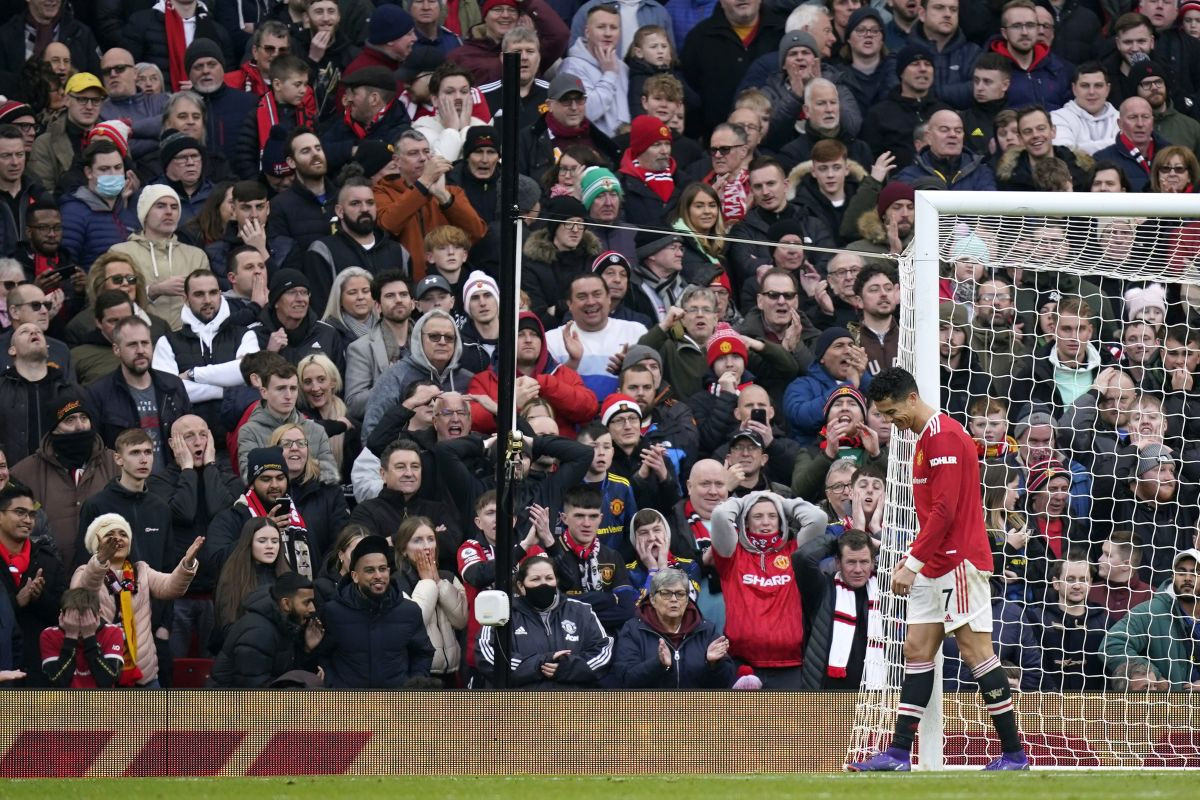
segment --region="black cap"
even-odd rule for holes
[[[654,255],[668,246],[680,241],[680,237],[673,233],[649,230],[642,230],[637,233],[635,237],[636,256],[640,261]]]
[[[740,429],[731,436],[729,443],[731,448],[738,440],[745,440],[749,442],[760,449],[766,449],[763,440],[759,434],[751,430]]]
[[[373,534],[364,537],[357,543],[352,552],[350,562],[350,569],[354,569],[360,559],[364,556],[377,553],[385,555],[389,566],[393,565],[394,555],[393,550],[385,538],[379,535]]]
[[[247,479],[251,483],[266,471],[278,471],[287,477],[287,472],[282,447],[265,447],[252,449],[247,456]]]
[[[364,174],[369,179],[386,166],[392,160],[394,153],[392,145],[380,141],[367,139],[360,141],[352,160],[362,166]]]
[[[416,286],[414,292],[414,299],[420,300],[429,292],[435,290],[440,290],[444,291],[448,294],[453,294],[452,288],[448,281],[443,276],[434,274],[425,276]]]

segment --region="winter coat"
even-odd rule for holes
[[[141,233],[135,233],[125,242],[113,246],[108,250],[127,256],[134,267],[141,275],[147,287],[164,280],[175,277],[185,277],[197,269],[207,269],[209,265],[207,256],[201,248],[181,243],[175,235],[164,241],[151,240]],[[184,302],[182,297],[163,295],[151,300],[148,311],[164,319],[172,330],[178,330],[182,324],[180,315]]]
[[[122,30],[122,46],[133,55],[134,62],[150,62],[156,64],[163,73],[166,92],[171,90],[170,60],[165,15],[165,0],[158,0],[154,7],[134,12],[128,19]],[[229,34],[210,14],[206,4],[202,1],[197,3],[193,39],[208,39],[219,46],[223,55],[222,64],[237,64]]]
[[[71,4],[62,4],[52,41],[64,44],[69,49],[72,65],[76,71],[100,74],[100,50],[95,36],[88,26],[77,19]],[[11,15],[0,29],[0,71],[16,74],[20,74],[27,59],[27,33],[28,17],[23,5],[20,12]],[[37,637],[28,646],[37,651]]]
[[[585,230],[579,244],[573,251],[558,251],[547,229],[542,229],[531,235],[524,245],[521,288],[529,297],[531,310],[540,317],[545,328],[558,327],[566,310],[566,302],[571,281],[579,275],[590,272],[592,263],[601,250],[599,241],[591,232]]]
[[[1060,147],[1073,149],[1091,155],[1111,144],[1118,134],[1118,110],[1110,103],[1106,103],[1098,116],[1094,116],[1080,107],[1074,99],[1050,113],[1056,132],[1053,143],[1056,150]]]
[[[521,173],[540,181],[548,170],[557,164],[558,156],[563,148],[561,142],[557,144],[546,123],[546,112],[529,128],[523,132],[521,145],[518,151],[518,168]],[[619,164],[621,154],[613,140],[592,124],[585,137],[580,137],[607,160],[611,164]],[[574,138],[568,144],[575,143]]]
[[[1009,148],[999,159],[996,169],[997,184],[1000,189],[1011,191],[1058,191],[1058,187],[1043,186],[1037,184],[1032,167],[1031,158],[1023,146]],[[1093,158],[1082,151],[1059,146],[1053,146],[1053,155],[1065,163],[1071,176],[1074,192],[1090,192],[1090,174],[1094,165]]]
[[[846,249],[866,254],[889,254],[893,252],[883,222],[875,207],[880,186],[873,178],[868,177],[863,183],[859,191],[848,205],[843,225],[849,224],[851,220],[856,220],[855,226],[860,237],[847,245]],[[874,259],[864,256],[864,263],[893,264],[890,260]],[[902,251],[911,243],[913,234],[911,233],[900,242]],[[865,206],[866,210],[859,210]]]
[[[1149,174],[1119,141],[1114,141],[1107,146],[1095,152],[1093,158],[1095,162],[1108,161],[1116,164],[1125,175],[1129,183],[1131,193],[1143,192],[1149,184]],[[1156,132],[1151,135],[1155,153],[1159,152],[1163,148],[1171,144]]]
[[[1035,43],[1033,58],[1028,70],[1021,68],[1013,58],[1003,37],[996,35],[990,39],[984,48],[985,52],[993,52],[1009,59],[1012,72],[1010,86],[1006,96],[1009,108],[1018,109],[1030,105],[1038,105],[1049,112],[1061,107],[1072,98],[1071,85],[1074,69],[1072,65],[1051,51],[1042,43]]]
[[[0,206],[0,255],[14,257],[21,252],[22,244],[26,239],[26,230],[27,218],[30,207],[43,199],[53,199],[41,185],[33,180],[28,173],[20,177],[18,194],[12,198],[12,204],[7,201]],[[14,204],[16,211],[15,217],[13,211]]]
[[[1154,132],[1172,144],[1186,147],[1194,152],[1200,149],[1200,123],[1195,118],[1186,115],[1177,110],[1169,101],[1164,108],[1154,112]]]
[[[784,71],[775,69],[760,88],[772,103],[772,111],[769,123],[768,146],[785,146],[796,134],[796,123],[803,118],[803,95],[795,94]],[[839,127],[852,136],[856,135],[862,130],[863,114],[858,99],[844,76],[849,72],[834,65],[822,65],[822,76],[834,83],[838,93],[839,105]]]
[[[457,551],[463,540],[462,527],[459,513],[449,504],[419,496],[405,498],[401,492],[384,487],[376,497],[360,502],[351,513],[348,519],[349,523],[360,525],[372,533],[391,538],[405,519],[411,516],[425,516],[433,522],[438,546],[439,567],[453,570]]]
[[[131,234],[141,228],[134,210],[123,197],[118,197],[111,208],[105,200],[85,185],[62,197],[60,206],[63,228],[61,251],[77,263],[89,267],[98,258],[112,247],[129,240]]]
[[[165,501],[156,494],[146,491],[136,492],[125,487],[115,478],[98,492],[85,500],[80,508],[78,530],[75,542],[75,562],[67,566],[72,569],[85,563],[89,556],[85,546],[86,529],[96,518],[106,513],[115,513],[125,518],[133,534],[130,561],[145,561],[151,568],[163,571],[173,564],[178,564],[179,559],[169,560],[167,556],[174,549],[171,513]],[[181,557],[191,543],[190,539],[179,551]]]
[[[390,238],[382,228],[375,228],[375,245],[369,250],[339,228],[335,233],[322,237],[311,244],[303,258],[303,270],[310,282],[310,308],[317,310],[325,309],[337,273],[351,266],[360,267],[375,275],[395,269],[403,269],[409,259],[408,254],[402,245]]]
[[[867,174],[866,170],[857,160],[849,159],[847,163],[847,174],[844,185],[845,201],[839,206],[835,206],[821,191],[818,183],[812,174],[813,162],[806,159],[789,172],[789,181],[794,191],[793,202],[801,207],[808,215],[817,219],[832,233],[838,245],[846,243],[839,236],[845,213],[862,180]],[[853,143],[865,149],[860,140]]]
[[[687,84],[703,91],[705,100],[703,112],[698,119],[689,120],[689,127],[706,134],[719,123],[724,122],[742,78],[751,63],[764,54],[775,56],[783,33],[776,20],[764,13],[750,43],[744,43],[734,30],[720,5],[714,8],[711,16],[695,25],[688,34],[680,52],[681,68]]]
[[[535,608],[521,595],[514,596],[511,615],[512,641],[510,687],[535,690],[582,688],[595,688],[607,670],[612,657],[613,639],[608,636],[591,606],[586,603],[568,598],[560,593],[551,607],[544,613]],[[482,627],[476,651],[478,668],[489,678],[493,675],[497,656],[493,627]],[[541,667],[552,660],[553,653],[568,649],[572,654],[560,660],[553,678],[548,679],[541,673]]]
[[[0,572],[0,591],[4,596],[1,601],[10,604],[19,640],[23,640],[24,647],[19,649],[20,661],[9,668],[25,670],[28,685],[45,685],[42,675],[40,654],[38,644],[42,630],[57,624],[62,593],[68,588],[69,573],[51,541],[30,537],[29,565],[19,586],[16,582],[14,574],[6,568]],[[17,602],[17,595],[21,587],[36,577],[40,570],[45,581],[42,594],[22,608]],[[0,643],[0,656],[4,647],[12,642],[11,637]],[[41,495],[36,495],[40,500],[45,501]]]
[[[18,374],[15,367],[10,366],[0,374],[0,408],[5,410],[0,422],[0,441],[3,445],[3,451],[8,463],[15,464],[37,450],[44,435],[55,426],[51,419],[43,417],[45,404],[73,383],[59,368],[50,367],[42,381],[30,382]]]
[[[1052,52],[1070,64],[1079,65],[1095,59],[1100,43],[1103,38],[1101,21],[1092,7],[1083,6],[1078,0],[1065,0],[1058,9],[1050,0],[1040,0],[1037,4],[1051,13],[1055,20]]]
[[[1055,371],[1058,363],[1053,343],[1047,343],[1038,348],[1031,359],[1022,362],[1020,369],[1014,376],[1009,397],[1011,405],[1010,415],[1011,419],[1020,419],[1033,411],[1047,411],[1057,418],[1061,417],[1069,405],[1060,393],[1055,378]],[[1094,378],[1103,367],[1115,362],[1106,349],[1097,349],[1088,344],[1088,359],[1085,368]]]
[[[320,565],[333,549],[338,534],[347,523],[350,514],[345,498],[345,494],[339,477],[338,483],[329,483],[319,480],[291,481],[288,493],[304,521],[312,565]]]
[[[878,103],[867,111],[863,127],[862,137],[876,156],[889,150],[895,158],[897,168],[902,169],[912,163],[915,155],[913,147],[913,131],[918,125],[927,123],[936,111],[947,108],[946,104],[931,92],[921,99],[903,97],[899,86],[893,88],[886,99]]]
[[[461,367],[460,362],[463,352],[461,337],[456,337],[453,355],[449,363],[441,371],[431,365],[422,345],[422,332],[426,322],[437,315],[425,314],[413,325],[409,341],[418,344],[407,351],[403,358],[380,375],[368,399],[362,427],[363,441],[368,440],[375,426],[389,409],[400,403],[410,383],[421,378],[428,378],[434,381],[445,391],[464,392],[474,374]]]
[[[838,64],[834,62],[823,62],[821,66],[822,76],[834,82],[838,90],[841,110],[839,127],[856,136],[861,133],[864,111],[884,99],[893,87],[899,84],[894,56],[883,57],[873,73],[861,72],[851,64]],[[774,143],[777,137],[772,133],[769,139]],[[796,131],[794,122],[789,133]],[[789,136],[782,141],[788,142]]]
[[[1103,655],[1107,674],[1112,676],[1129,662],[1148,665],[1157,677],[1169,680],[1171,691],[1186,691],[1194,678],[1194,666],[1192,654],[1194,634],[1186,613],[1177,600],[1171,582],[1167,581],[1160,586],[1150,601],[1135,607],[1123,618],[1113,625],[1104,638]]]
[[[471,205],[462,189],[452,186],[445,187],[451,198],[449,204],[443,205],[418,183],[412,187],[400,176],[378,180],[373,187],[378,210],[377,224],[401,243],[410,256],[410,269],[413,281],[417,281],[426,275],[424,236],[441,225],[455,225],[463,230],[472,244],[482,238],[487,230],[487,224]]]
[[[151,617],[151,601],[177,599],[185,594],[196,571],[195,564],[190,568],[181,562],[170,573],[155,570],[142,560],[134,564],[139,591],[133,594],[132,599],[137,646],[136,666],[141,672],[141,685],[147,684],[158,678],[158,657]],[[71,588],[83,588],[98,595],[101,609],[100,620],[112,624],[117,616],[116,600],[105,585],[105,577],[110,565],[100,563],[93,555],[87,562],[76,569],[71,580]]]
[[[618,60],[616,72],[604,71],[584,40],[580,38],[574,41],[560,67],[561,71],[579,78],[586,90],[586,117],[592,124],[609,137],[615,136],[621,125],[629,123],[632,119],[628,101],[629,87],[629,68],[623,61]]]
[[[78,155],[72,133],[77,135],[82,132],[73,126],[68,130],[68,117],[65,113],[52,120],[35,140],[31,151],[28,156],[25,172],[50,191],[60,194],[69,187],[60,185],[60,181],[72,169]],[[74,190],[77,186],[71,186],[70,190]]]
[[[244,121],[256,113],[259,98],[253,94],[223,84],[216,91],[202,95],[206,104],[205,124],[206,128],[206,144],[208,148],[231,154],[235,146]]]
[[[729,231],[728,238],[768,242],[767,232],[773,223],[782,219],[790,219],[800,223],[804,230],[803,243],[832,249],[837,246],[832,233],[818,217],[808,214],[807,210],[789,201],[780,212],[772,212],[759,207],[751,208],[743,218]],[[756,275],[757,267],[772,261],[772,248],[765,244],[751,245],[732,241],[727,248],[727,261],[735,283],[739,286]],[[808,253],[808,258],[820,267],[828,261],[829,255],[815,252]]]
[[[850,384],[834,379],[820,362],[809,366],[808,374],[796,378],[785,391],[783,409],[792,428],[794,438],[802,444],[811,444],[815,442],[817,433],[825,422],[824,405],[831,392],[840,386]],[[870,382],[870,375],[866,372],[857,388],[861,391],[865,392]]]
[[[856,625],[845,677],[838,679],[827,674],[829,655],[833,640],[837,597],[834,575],[821,570],[821,562],[826,558],[837,555],[837,540],[826,537],[819,537],[798,549],[792,556],[793,567],[800,590],[806,631],[804,661],[802,671],[802,689],[806,691],[857,691],[861,682],[867,647],[868,602],[869,598],[866,584],[854,590],[856,605]]]
[[[431,673],[437,676],[456,673],[463,655],[458,639],[458,632],[466,627],[468,612],[465,589],[453,572],[442,572],[438,581],[420,579],[411,564],[398,565],[396,579],[404,594],[420,607],[427,633],[434,650]]]
[[[103,436],[106,446],[114,447],[117,436],[124,430],[141,427],[141,416],[138,411],[130,388],[120,368],[91,384],[86,389],[94,416],[98,423],[93,428]],[[164,451],[171,451],[167,443],[171,434],[171,428],[177,419],[191,411],[191,405],[182,381],[177,375],[151,369],[149,373],[157,404],[159,430]]]
[[[323,197],[316,196],[299,181],[295,181],[288,189],[280,192],[271,199],[271,212],[267,225],[268,241],[285,238],[293,243],[284,263],[289,268],[302,269],[304,255],[313,242],[332,231],[333,210],[336,202],[336,187],[326,179]]]
[[[463,67],[471,72],[475,86],[501,79],[502,75],[500,43],[486,37],[482,23],[471,28],[469,38],[464,30],[463,44],[446,55],[446,61]],[[543,0],[525,0],[520,11],[531,18],[540,43],[541,71],[545,71],[566,53],[570,32],[560,15]]]
[[[1070,617],[1071,623],[1067,623],[1068,617],[1055,602],[1048,601],[1043,603],[1026,605],[1025,624],[1031,627],[1041,656],[1041,692],[1060,692],[1101,691],[1106,687],[1102,651],[1108,620],[1105,609],[1089,605],[1083,617]]]
[[[262,587],[251,593],[243,603],[241,616],[236,620],[227,633],[222,647],[213,664],[209,685],[222,688],[264,688],[275,679],[287,672],[302,667],[297,664],[303,653],[303,629],[279,610],[278,603],[272,596],[270,587]]]
[[[927,187],[944,190],[967,191],[991,191],[996,189],[995,177],[983,156],[974,154],[964,150],[958,160],[957,170],[951,174],[944,174],[938,169],[931,149],[927,146],[914,156],[913,163],[899,171],[892,179],[912,186],[916,181],[933,179],[939,181],[940,185]]]
[[[337,113],[323,129],[320,136],[329,164],[330,174],[334,174],[351,159],[353,149],[363,141],[377,141],[392,145],[403,130],[413,125],[404,103],[397,98],[387,109],[380,119],[360,128],[365,130],[365,136],[360,137],[347,121],[347,113]]]
[[[219,459],[213,464],[202,468],[182,470],[174,463],[152,474],[147,481],[148,490],[167,503],[171,513],[172,536],[166,554],[166,564],[178,563],[196,536],[209,535],[210,525],[221,513],[231,508],[238,497],[244,493],[246,487],[224,459]],[[219,573],[202,558],[200,570],[191,587],[192,592],[213,590]]]
[[[626,623],[617,636],[612,669],[623,689],[728,689],[735,678],[733,661],[727,655],[715,663],[708,663],[707,648],[719,636],[716,627],[712,622],[703,619],[694,604],[690,603],[684,615],[679,634],[665,632],[647,598],[639,604],[638,614]],[[671,666],[664,668],[659,659],[659,643],[666,641],[671,655]]]
[[[333,456],[325,429],[317,422],[304,416],[294,408],[287,417],[279,417],[268,409],[265,402],[261,402],[238,431],[237,444],[239,474],[245,479],[249,451],[266,446],[272,433],[279,427],[286,424],[299,425],[305,432],[305,436],[309,443],[310,456],[318,461],[321,471],[320,480],[331,484],[340,482],[340,470]]]
[[[637,174],[638,166],[634,165],[630,153],[626,151],[617,174],[623,189],[622,216],[636,225],[661,228],[666,226],[670,218],[674,215],[684,184],[678,180],[674,181],[672,191],[665,200],[657,193]],[[673,158],[670,163],[670,170],[674,171],[676,165]]]
[[[323,606],[322,617],[326,633],[318,649],[327,687],[335,689],[399,689],[412,677],[429,677],[435,652],[427,632],[420,606],[404,597],[396,581],[390,582],[384,595],[377,600],[368,597],[346,576],[339,585],[337,595]]]
[[[967,39],[962,30],[957,30],[949,42],[940,50],[926,35],[923,24],[919,21],[914,23],[909,35],[909,41],[924,48],[934,54],[934,82],[931,93],[954,108],[963,110],[973,102],[973,71],[975,63],[981,53],[980,47]]]

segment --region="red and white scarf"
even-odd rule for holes
[[[348,106],[344,113],[344,121],[346,125],[351,131],[357,140],[363,140],[379,121],[385,117],[397,101],[397,98],[394,98],[379,110],[365,127],[354,119]]]
[[[307,578],[313,578],[312,556],[308,541],[306,524],[293,500],[291,504],[288,529],[280,531],[280,546],[292,569]],[[250,489],[243,496],[252,517],[264,517],[269,515],[254,490]]]
[[[1131,156],[1148,175],[1151,171],[1151,162],[1156,154],[1154,153],[1155,147],[1152,139],[1148,144],[1147,151],[1144,155],[1140,148],[1130,139],[1125,134],[1121,133],[1118,136],[1118,143],[1127,150]]]
[[[173,92],[179,91],[183,82],[189,80],[185,59],[187,44],[183,18],[175,9],[171,1],[167,0],[164,13],[168,52],[169,76]]]
[[[711,546],[711,536],[709,530],[700,515],[695,509],[691,500],[687,498],[684,505],[684,513],[699,552],[706,550]]]
[[[584,591],[601,591],[604,587],[600,574],[598,561],[599,539],[593,539],[589,545],[579,545],[571,536],[569,532],[560,539],[564,546],[574,554],[580,562],[580,588]]]
[[[839,570],[834,576],[833,585],[835,591],[833,622],[830,647],[826,670],[827,675],[833,678],[845,678],[858,622],[856,591],[845,583]],[[867,623],[868,652],[871,648],[871,642],[882,642],[883,630],[881,614],[879,610],[877,578],[872,575],[866,586],[868,599],[867,604],[868,612]],[[866,670],[871,661],[868,656]]]

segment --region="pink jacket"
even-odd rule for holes
[[[135,565],[139,590],[133,597],[134,622],[138,645],[137,664],[142,673],[142,683],[148,683],[158,676],[158,664],[151,619],[151,598],[164,599],[175,599],[184,596],[195,574],[195,569],[187,570],[181,562],[172,573],[165,573],[154,570],[145,562],[139,561]],[[115,617],[115,601],[113,596],[104,586],[104,579],[108,566],[99,562],[94,555],[89,561],[77,568],[71,579],[71,588],[81,587],[97,593],[100,603],[102,620],[111,623]]]

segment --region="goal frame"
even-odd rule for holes
[[[909,257],[901,256],[898,267],[902,286],[906,280],[912,280],[914,301],[913,314],[914,331],[912,371],[922,396],[936,401],[940,397],[939,310],[940,221],[943,215],[1067,217],[1071,216],[1200,218],[1200,205],[1195,194],[1166,194],[1018,192],[986,191],[935,191],[921,190],[914,193],[914,233]],[[942,699],[942,655],[940,647],[936,659],[934,692],[920,725],[918,742],[919,770],[946,770],[944,752],[944,715]],[[1200,281],[1200,273],[1188,275],[1192,281]]]

